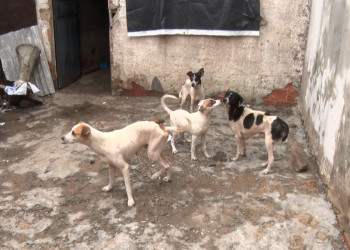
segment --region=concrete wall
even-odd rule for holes
[[[349,16],[350,10],[350,0],[313,0],[309,33],[299,103],[300,109],[303,115],[312,150],[318,161],[320,173],[329,188],[329,197],[342,214],[342,224],[349,233],[350,226],[350,170],[349,166],[350,158],[350,107],[349,103],[350,97],[350,20]]]
[[[111,0],[112,10],[115,14],[112,20],[111,41],[112,47],[111,64],[113,93],[117,94],[120,90],[120,85],[128,89],[133,81],[148,90],[163,90],[170,93],[179,91],[182,83],[187,79],[186,73],[190,70],[195,71],[204,66],[205,73],[202,79],[207,95],[229,89],[239,91],[247,100],[254,99],[260,100],[276,88],[283,88],[292,82],[297,88],[300,86],[309,17],[310,0],[288,0],[282,1],[262,0],[261,4],[268,24],[261,27],[260,37],[219,37],[197,36],[163,36],[131,38],[127,37],[125,0]]]
[[[56,88],[57,88],[57,78],[55,52],[54,34],[53,23],[53,19],[52,0],[35,0],[36,4],[37,21],[40,32],[41,31],[43,47],[44,47],[45,53],[50,69],[53,81]]]

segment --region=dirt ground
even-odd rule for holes
[[[173,155],[169,142],[163,152],[172,163],[172,181],[167,183],[149,178],[158,168],[147,160],[144,148],[132,160],[131,179],[135,206],[128,207],[124,184],[121,173],[117,173],[116,186],[108,193],[100,191],[108,183],[108,165],[86,146],[77,144],[61,144],[61,136],[69,131],[73,125],[82,120],[103,131],[117,129],[139,120],[148,120],[155,117],[164,117],[168,125],[168,116],[161,106],[159,97],[129,97],[111,96],[104,82],[109,81],[99,71],[86,77],[46,98],[44,105],[0,113],[0,249],[51,249],[55,248],[94,249],[346,249],[332,204],[327,200],[325,187],[317,173],[317,166],[313,163],[307,172],[297,173],[288,160],[288,142],[275,147],[275,162],[269,175],[262,175],[260,164],[268,158],[263,138],[252,138],[247,141],[247,156],[234,163],[228,159],[235,154],[236,146],[233,135],[227,124],[224,107],[219,107],[213,112],[208,138],[208,151],[215,156],[211,159],[206,159],[198,146],[197,153],[198,161],[190,161],[190,143],[178,141],[179,154]],[[275,112],[290,125],[291,135],[308,152],[306,139],[301,120],[296,108],[288,109],[277,109],[269,108],[269,112]],[[176,109],[179,103],[169,101],[169,107]],[[254,108],[267,110],[266,107],[259,106]]]

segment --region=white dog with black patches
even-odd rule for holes
[[[204,99],[205,97],[204,93],[204,89],[202,85],[201,78],[204,74],[204,69],[202,68],[201,69],[200,68],[196,74],[191,71],[190,70],[187,74],[189,77],[182,86],[182,88],[180,92],[179,93],[179,98],[181,98],[181,103],[180,105],[181,109],[184,109],[184,105],[189,94],[190,96],[190,112],[192,113],[195,106],[199,101]]]
[[[190,113],[184,110],[180,109],[173,111],[168,108],[165,102],[166,99],[178,99],[177,97],[170,95],[164,95],[161,99],[161,104],[164,109],[170,116],[170,125],[176,127],[180,127],[187,126],[190,120],[191,124],[186,131],[192,135],[191,150],[191,160],[197,160],[195,154],[196,142],[199,136],[202,138],[202,149],[204,154],[207,158],[211,158],[211,156],[207,151],[206,138],[210,123],[210,118],[211,114],[216,107],[222,104],[221,100],[216,100],[209,98],[210,99],[201,100],[198,105],[199,107],[198,111],[194,113]],[[177,153],[177,150],[175,146],[175,142],[176,136],[180,132],[176,131],[172,132],[172,136],[171,143],[173,155]]]
[[[166,144],[168,136],[168,131],[185,131],[187,126],[180,128],[162,126],[153,121],[139,121],[127,126],[122,129],[109,132],[102,132],[83,122],[81,122],[73,127],[71,131],[65,135],[62,136],[63,143],[67,143],[76,142],[84,144],[89,147],[98,154],[106,158],[109,164],[109,182],[107,186],[103,187],[103,191],[110,191],[115,183],[115,171],[117,167],[122,173],[124,179],[128,201],[128,206],[133,206],[134,204],[130,182],[130,168],[129,161],[141,147],[148,145],[147,153],[150,160],[158,163],[163,168],[154,174],[151,178],[156,179],[166,172],[166,176],[162,179],[165,181],[170,181],[171,176],[170,169],[170,164],[164,156],[162,152]]]
[[[229,125],[235,135],[237,142],[237,152],[233,160],[238,160],[239,156],[245,156],[246,150],[245,137],[252,136],[262,132],[265,136],[265,143],[268,154],[268,161],[261,165],[267,169],[263,170],[264,175],[268,173],[274,160],[273,149],[273,144],[280,141],[284,141],[288,138],[289,129],[288,125],[283,120],[276,116],[272,116],[267,113],[250,109],[241,105],[244,99],[237,93],[233,91],[227,91],[224,98],[221,101],[226,104]]]

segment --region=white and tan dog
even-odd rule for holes
[[[62,136],[63,143],[77,142],[84,144],[89,147],[98,154],[106,158],[109,164],[109,184],[101,189],[106,192],[111,190],[115,182],[115,173],[116,167],[121,171],[124,179],[128,201],[128,206],[133,206],[134,204],[130,182],[129,163],[130,160],[141,147],[148,145],[147,153],[150,160],[158,163],[163,168],[154,174],[151,179],[159,178],[164,172],[167,175],[162,179],[165,181],[169,181],[171,177],[170,168],[170,164],[162,153],[168,137],[168,131],[182,131],[186,130],[186,127],[179,128],[162,126],[152,121],[139,121],[127,126],[122,129],[109,132],[102,132],[83,122],[81,122],[73,127],[71,131],[65,135]]]
[[[237,93],[233,91],[227,91],[224,98],[221,101],[226,104],[229,125],[235,135],[237,142],[237,152],[233,160],[238,160],[239,156],[246,156],[246,150],[245,137],[253,136],[262,132],[265,136],[265,143],[268,154],[268,161],[260,165],[267,168],[262,173],[267,174],[270,170],[274,160],[273,149],[273,144],[287,139],[289,131],[289,127],[283,120],[276,116],[273,116],[267,113],[250,109],[241,105],[244,99]]]
[[[187,74],[189,77],[182,86],[181,90],[179,93],[179,98],[181,98],[181,103],[180,105],[181,109],[184,109],[184,105],[189,94],[191,100],[190,101],[190,112],[192,113],[195,106],[199,101],[204,99],[205,97],[204,93],[204,89],[201,83],[201,78],[204,74],[204,70],[202,67],[201,70],[200,68],[196,74],[191,71],[190,70]]]
[[[170,95],[164,95],[161,99],[161,104],[164,109],[170,116],[170,120],[171,126],[180,127],[187,126],[190,120],[191,123],[187,130],[192,136],[191,149],[191,160],[197,160],[195,153],[196,141],[198,137],[202,137],[202,149],[204,154],[207,158],[211,158],[207,151],[206,138],[210,123],[210,117],[215,107],[216,107],[223,103],[219,100],[210,99],[201,100],[198,105],[199,107],[198,111],[194,113],[190,113],[184,110],[180,109],[173,111],[168,108],[165,102],[166,99],[178,99],[177,97]],[[177,154],[177,150],[175,146],[175,142],[176,136],[180,132],[176,131],[172,133],[171,145],[173,154]]]

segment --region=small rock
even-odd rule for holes
[[[297,172],[302,172],[308,170],[308,169],[311,164],[311,160],[306,154],[301,147],[295,140],[292,136],[290,139],[289,137],[289,142],[288,153],[289,153],[287,157],[290,164]]]

